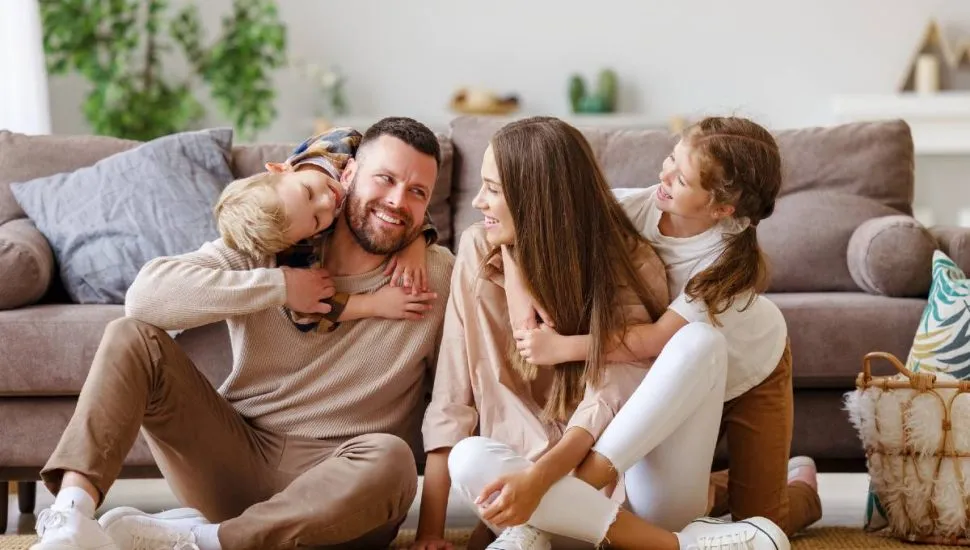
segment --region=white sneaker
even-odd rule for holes
[[[487,550],[551,550],[551,540],[547,534],[533,527],[526,525],[521,525],[505,529],[498,538],[487,547]]]
[[[731,522],[713,518],[700,518],[690,523],[680,532],[680,536],[684,537],[689,541],[686,547],[690,550],[790,550],[790,543],[783,530],[771,521],[763,517],[754,517],[746,520]]]
[[[75,508],[61,508],[53,506],[41,511],[38,516],[35,529],[40,538],[38,542],[31,546],[29,550],[119,550],[115,543],[105,532],[99,523],[95,520],[86,516]]]
[[[116,543],[118,550],[199,550],[192,528],[209,523],[198,510],[187,508],[174,509],[155,514],[150,514],[132,507],[120,507],[111,510],[103,515],[99,521],[105,532]]]

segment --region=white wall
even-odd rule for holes
[[[751,116],[773,128],[831,123],[831,96],[842,93],[882,93],[896,90],[929,17],[940,17],[954,39],[970,35],[970,3],[953,0],[737,0],[729,2],[718,0],[492,0],[486,3],[463,0],[362,0],[340,3],[330,0],[280,0],[280,9],[289,31],[291,59],[304,58],[322,65],[338,63],[348,76],[347,92],[353,115],[405,114],[436,124],[450,116],[446,108],[454,89],[472,84],[520,96],[524,112],[567,115],[566,81],[573,71],[591,78],[603,66],[615,68],[621,81],[620,108],[664,123],[672,116],[727,112]],[[311,131],[316,99],[309,83],[289,68],[277,76],[279,119],[258,139],[295,141]],[[85,87],[77,78],[57,78],[51,85],[54,131],[64,134],[88,131],[78,108]],[[920,158],[918,187],[933,185],[935,194],[919,191],[919,200],[960,190],[962,174],[970,172],[970,159]],[[202,13],[213,35],[231,0],[205,0]],[[212,107],[208,124],[224,123]],[[951,221],[953,213],[941,212],[937,221]],[[957,200],[970,206],[970,191]]]

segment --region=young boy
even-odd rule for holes
[[[308,139],[298,146],[284,163],[266,163],[267,171],[230,183],[222,193],[214,209],[220,235],[227,246],[254,257],[275,255],[277,265],[298,268],[321,267],[321,245],[342,207],[346,192],[340,180],[347,163],[355,154],[362,135],[352,128],[337,128]],[[425,261],[426,247],[437,240],[437,231],[427,216],[422,232],[425,238],[417,238],[390,259],[385,274],[391,274],[391,283],[374,293],[351,295],[339,292],[325,302],[333,306],[329,314],[309,314],[286,310],[298,329],[305,332],[335,330],[340,322],[368,317],[400,319],[419,319],[431,306],[425,303],[435,296],[426,292]]]

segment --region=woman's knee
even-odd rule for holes
[[[493,441],[484,437],[474,436],[463,439],[453,447],[448,457],[448,464],[449,474],[453,483],[457,485],[467,485],[480,476],[480,466],[482,459],[489,451],[489,445]]]

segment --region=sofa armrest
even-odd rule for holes
[[[970,274],[970,228],[955,226],[935,226],[928,229],[936,240],[940,249],[963,270],[965,274]]]
[[[29,219],[19,218],[0,224],[0,310],[12,309],[36,303],[45,295],[54,275],[54,256],[48,241]]]

